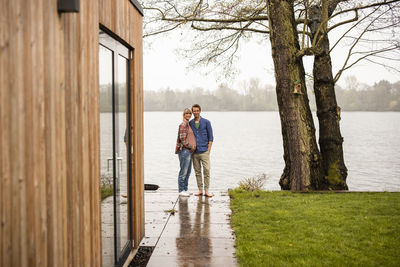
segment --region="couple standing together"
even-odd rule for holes
[[[180,196],[191,196],[188,192],[188,182],[191,171],[192,161],[197,182],[198,192],[193,195],[211,197],[214,196],[209,192],[210,176],[210,153],[213,141],[213,133],[210,121],[200,116],[201,108],[199,104],[194,104],[191,110],[187,108],[183,111],[183,121],[179,126],[177,141],[176,145],[175,154],[178,154],[180,165],[180,169],[178,177],[178,187]],[[204,183],[203,182],[201,167],[203,167]],[[194,119],[190,120],[193,112]]]

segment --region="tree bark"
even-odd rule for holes
[[[280,116],[283,139],[285,167],[279,183],[283,190],[304,191],[320,189],[324,181],[322,163],[319,151],[316,142],[315,129],[307,95],[305,83],[305,74],[302,59],[296,57],[299,47],[298,38],[296,28],[292,1],[272,0],[268,0],[268,8],[270,28],[270,39],[275,70],[276,86],[276,90]]]
[[[319,141],[324,171],[325,181],[323,189],[342,190],[349,190],[346,183],[347,173],[347,169],[344,162],[343,149],[343,138],[340,131],[340,108],[337,104],[335,92],[335,85],[333,77],[331,59],[329,49],[329,41],[328,36],[324,31],[320,31],[319,36],[320,40],[316,48],[317,53],[315,53],[313,70],[314,84],[314,90],[316,99],[317,115],[319,122]],[[314,6],[310,15],[310,19],[312,22],[310,26],[312,38],[317,34],[317,30],[321,23],[322,18],[321,11],[319,7]]]

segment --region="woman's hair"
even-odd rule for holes
[[[190,112],[188,113],[192,114],[192,112],[189,108],[185,108],[183,112],[183,119],[185,115],[185,113]]]

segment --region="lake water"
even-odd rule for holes
[[[279,179],[284,167],[282,137],[279,116],[279,112],[207,112],[203,111],[202,116],[210,120],[212,124],[214,133],[214,141],[211,154],[211,190],[224,190],[237,187],[239,181],[246,177],[250,177],[263,173],[267,174],[266,190],[280,190]],[[400,113],[368,112],[342,112],[341,131],[344,138],[344,155],[348,173],[347,183],[351,191],[400,191]],[[181,112],[144,112],[145,153],[145,183],[151,183],[159,185],[161,189],[177,189],[177,177],[179,169],[179,162],[178,157],[174,152],[178,127],[182,117]],[[197,188],[193,169],[189,181],[189,190],[195,191]],[[314,118],[315,125],[318,127],[316,118]]]

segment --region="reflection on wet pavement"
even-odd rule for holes
[[[192,196],[188,198],[182,197],[178,198],[176,192],[160,192],[154,193],[145,193],[146,207],[146,236],[140,245],[147,246],[155,246],[153,253],[147,266],[236,266],[237,264],[234,254],[234,238],[232,230],[230,226],[230,218],[231,212],[229,206],[229,196],[225,193],[216,193],[213,198],[199,197]],[[163,211],[169,209],[174,209],[178,211],[173,216]]]
[[[188,207],[188,198],[180,198],[178,203],[179,207],[180,230],[179,235],[176,239],[176,247],[178,254],[178,258],[179,262],[185,262],[187,255],[193,252],[205,261],[201,264],[209,265],[209,258],[212,253],[212,245],[211,240],[209,237],[209,217],[210,219],[208,198],[205,199],[204,206],[202,198],[198,197],[196,211],[194,220],[192,224]],[[203,211],[203,206],[204,208],[204,214]]]

